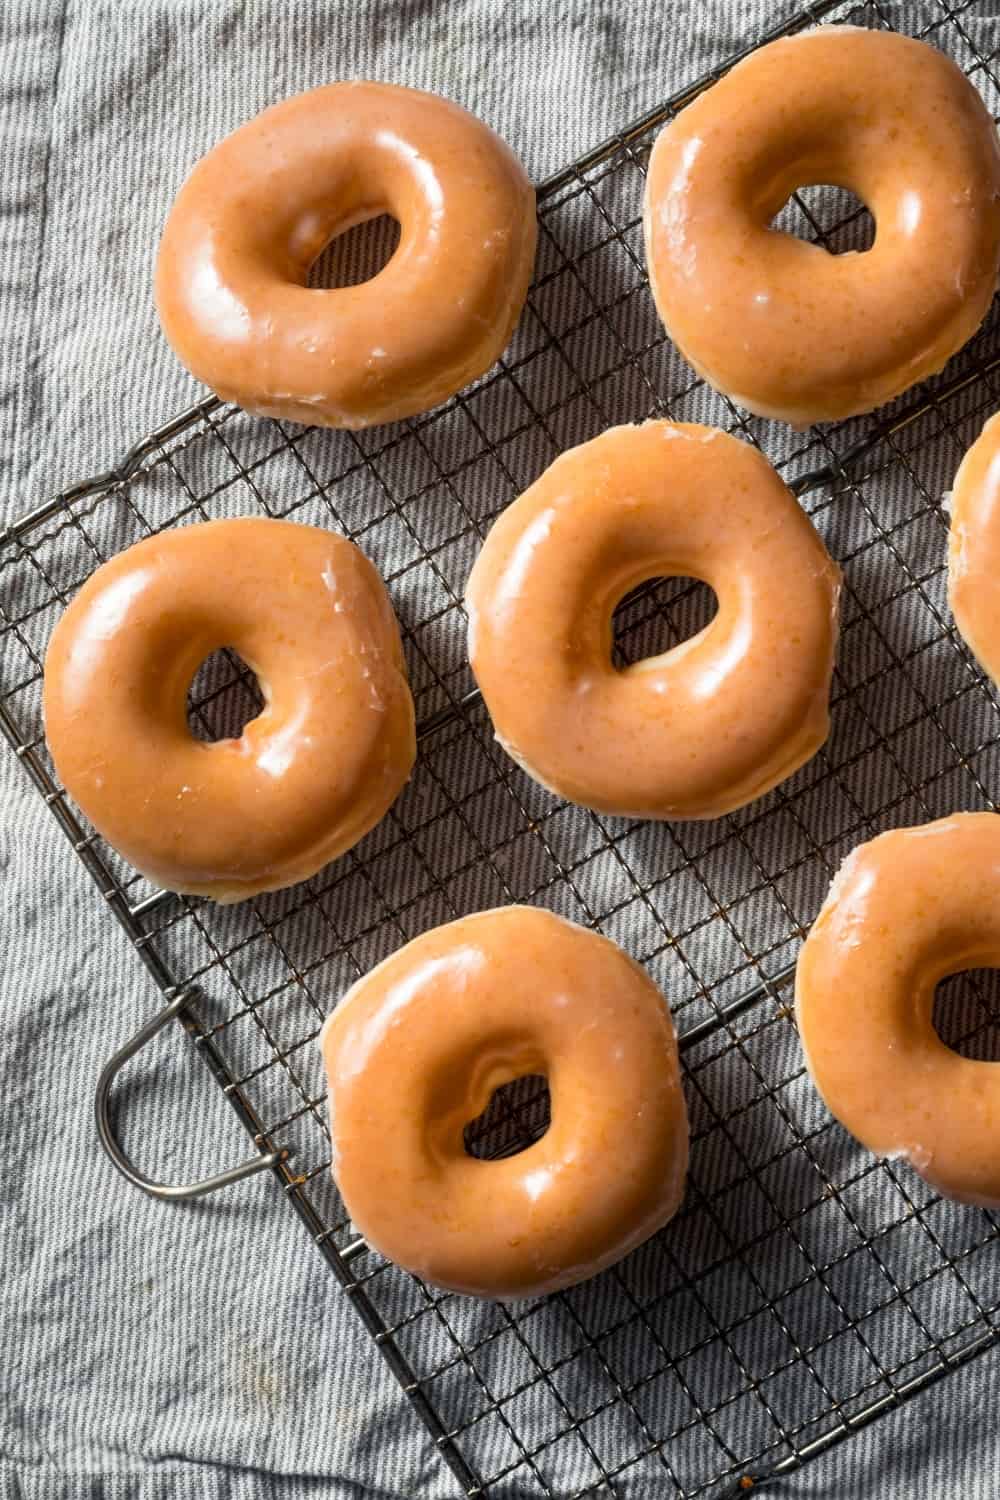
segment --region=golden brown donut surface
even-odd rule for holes
[[[160,886],[230,902],[304,879],[352,845],[384,814],[409,775],[415,752],[413,712],[396,622],[384,586],[372,564],[346,538],[312,527],[270,519],[233,519],[199,524],[146,538],[102,566],[82,587],[55,627],[45,663],[44,710],[48,742],[59,777],[93,824],[135,867]],[[189,733],[186,694],[199,663],[223,645],[234,648],[257,675],[266,705],[237,738],[203,743]]]
[[[981,323],[995,291],[1000,254],[1000,154],[994,122],[976,91],[952,60],[925,43],[892,33],[836,25],[777,40],[753,54],[682,111],[654,144],[647,181],[644,221],[648,268],[657,309],[674,342],[699,374],[745,408],[801,426],[868,411],[940,369]],[[876,239],[868,252],[837,255],[768,226],[795,189],[819,182],[849,189],[867,205],[876,221]]]
[[[959,630],[987,674],[1000,684],[1000,416],[993,415],[965,456],[956,475],[952,494],[948,555],[948,598]]]
[[[360,81],[322,86],[273,106],[227,137],[198,163],[176,199],[162,238],[156,272],[157,304],[164,333],[185,365],[220,396],[260,414],[351,429],[392,421],[434,407],[488,368],[507,344],[523,304],[535,252],[534,191],[513,152],[485,125],[453,102],[410,88]],[[329,242],[348,227],[385,213],[400,223],[399,246],[380,272],[362,285],[329,289],[308,287],[309,269]]]
[[[374,1248],[430,1282],[471,1295],[510,1299],[538,1295],[584,1280],[623,1256],[668,1221],[681,1201],[687,1162],[688,1130],[673,1023],[663,997],[643,970],[608,940],[542,910],[514,906],[464,918],[421,935],[357,982],[326,1023],[321,1040],[328,1075],[334,1175],[355,1226]],[[483,1111],[495,1089],[515,1078],[536,1073],[547,1076],[552,1120],[544,1136],[518,1154],[498,1160],[477,1160],[464,1149],[463,1128]]]
[[[904,1158],[939,1192],[975,1204],[1000,1207],[1000,1066],[963,1057],[940,1041],[932,1023],[935,986],[946,976],[975,967],[1000,965],[1000,818],[991,813],[963,813],[922,826],[888,832],[857,848],[845,861],[800,954],[796,978],[797,1019],[808,1066],[818,1090],[834,1116],[873,1153]]]
[[[715,429],[660,421],[615,428],[559,457],[497,520],[473,568],[467,587],[470,659],[501,742],[530,775],[560,796],[603,812],[660,819],[717,817],[765,793],[812,757],[829,733],[828,696],[835,649],[840,575],[816,531],[786,486],[757,450]],[[612,663],[612,611],[628,590],[660,575],[690,575],[712,585],[719,611],[704,630],[676,647],[620,670]]]

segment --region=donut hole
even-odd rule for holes
[[[963,972],[947,977],[936,988],[931,1021],[939,1038],[949,1048],[967,1059],[988,1062],[1000,1062],[1000,968],[982,968]]]
[[[464,1127],[464,1143],[467,1154],[478,1159],[489,1160],[513,1156],[527,1149],[547,1132],[551,1118],[551,1103],[547,1079],[541,1074],[528,1074],[519,1077],[496,1089],[484,1111]]]
[[[624,596],[615,609],[612,620],[613,643],[611,660],[619,670],[624,670],[644,660],[657,657],[697,635],[710,624],[718,609],[718,598],[711,586],[701,580],[688,576],[654,576],[634,588]]]
[[[255,674],[232,647],[224,647],[215,651],[205,659],[195,673],[188,691],[187,718],[189,729],[193,737],[205,743],[239,737],[248,723],[258,716],[265,706],[265,699]]]
[[[862,253],[871,249],[875,241],[876,227],[873,216],[861,199],[847,189],[831,184],[808,184],[797,189],[774,217],[770,228],[818,244],[834,255],[851,252]]]
[[[359,285],[374,278],[394,255],[400,240],[400,223],[389,214],[381,214],[356,225],[332,239],[313,263],[309,273],[307,285],[312,289],[335,289]]]

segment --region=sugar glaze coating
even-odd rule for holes
[[[948,552],[948,591],[951,608],[962,636],[993,681],[1000,684],[1000,416],[994,415],[965,455],[956,476],[952,492]]]
[[[422,1278],[449,1289],[483,1297],[516,1298],[540,1295],[585,1279],[617,1260],[663,1225],[681,1203],[687,1163],[688,1129],[674,1029],[664,998],[642,969],[609,940],[539,909],[514,906],[463,918],[420,935],[357,982],[330,1017],[320,1038],[329,1081],[333,1172],[353,1222],[373,1247]],[[521,1153],[498,1160],[476,1160],[464,1148],[463,1127],[481,1113],[498,1086],[532,1072],[548,1077],[552,1121],[544,1135]]]
[[[536,230],[534,191],[514,154],[486,125],[449,100],[417,90],[369,81],[325,85],[276,104],[228,136],[197,164],[179,193],[164,230],[156,268],[156,299],[163,330],[182,362],[218,395],[260,415],[358,429],[422,412],[440,403],[491,366],[510,338],[523,304],[534,258]],[[399,247],[379,273],[361,285],[328,289],[308,287],[310,268],[328,243],[351,226],[387,212],[401,228]]]
[[[940,369],[981,324],[995,292],[1000,255],[1000,149],[993,120],[972,84],[949,58],[924,42],[884,31],[832,26],[775,41],[751,55],[685,108],[661,133],[652,151],[645,198],[644,230],[651,287],[662,321],[686,359],[704,379],[753,412],[802,426],[869,411]],[[818,182],[841,186],[863,200],[876,220],[875,242],[867,252],[838,255],[769,226],[794,189]]]
[[[840,576],[811,521],[759,451],[713,428],[655,421],[612,429],[561,456],[498,518],[474,566],[467,585],[470,660],[502,744],[530,775],[558,795],[606,813],[658,819],[715,818],[762,795],[809,759],[827,737],[829,688],[836,640]],[[662,575],[691,575],[713,586],[719,611],[703,631],[680,645],[620,670],[612,662],[612,615],[622,596],[645,580]]]
[[[935,986],[948,975],[972,968],[1000,965],[1000,817],[991,813],[961,813],[926,825],[889,831],[854,850],[847,858],[802,949],[796,973],[796,1013],[806,1060],[816,1086],[833,1115],[869,1149],[880,1156],[905,1158],[938,1192],[970,1203],[1000,1208],[1000,1066],[960,1056],[940,1040],[932,1023]]]
[[[230,902],[303,880],[358,841],[383,815],[409,776],[415,753],[413,710],[396,622],[382,580],[357,547],[339,535],[291,522],[257,518],[215,521],[169,531],[144,539],[100,567],[77,593],[54,630],[45,663],[44,710],[48,742],[60,779],[94,825],[138,870],[162,887]],[[199,663],[223,645],[233,647],[255,672],[267,703],[238,738],[205,743],[192,737],[186,719],[186,694]]]

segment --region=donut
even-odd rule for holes
[[[1000,1208],[1000,1071],[995,1064],[965,1058],[940,1041],[932,1022],[935,987],[946,976],[975,967],[1000,965],[1000,819],[994,813],[961,813],[923,826],[890,831],[855,849],[842,866],[799,956],[796,978],[796,1014],[806,1061],[817,1089],[833,1115],[868,1149],[882,1157],[903,1157],[937,1192],[972,1204]]]
[[[688,1128],[674,1027],[663,997],[644,971],[611,941],[543,910],[516,906],[471,915],[422,934],[355,983],[322,1028],[321,1045],[328,1077],[333,1174],[351,1219],[371,1247],[432,1284],[474,1296],[501,1299],[539,1296],[584,1280],[621,1258],[669,1220],[682,1200],[688,1153]],[[479,1160],[466,1152],[462,1129],[484,1110],[496,1088],[531,1073],[547,1077],[552,1120],[544,1136],[519,1153],[497,1160]]]
[[[186,368],[221,397],[257,414],[342,428],[361,428],[429,410],[488,369],[504,348],[522,311],[537,240],[533,189],[513,153],[490,129],[458,105],[426,92],[372,82],[347,82],[316,88],[271,107],[224,139],[199,162],[183,186],[166,222],[156,266],[156,301],[164,334]],[[310,289],[309,270],[327,245],[348,228],[386,213],[400,223],[399,246],[380,272],[359,286]]]
[[[678,348],[699,375],[743,408],[799,427],[867,412],[941,369],[981,324],[993,297],[1000,263],[1000,149],[993,120],[973,86],[950,59],[924,42],[888,32],[833,25],[775,41],[749,56],[686,108],[659,134],[650,159],[644,205],[644,235],[650,283],[661,320]],[[874,243],[868,252],[837,255],[769,226],[795,189],[821,182],[851,191],[866,204],[877,224]]]
[[[996,682],[1000,682],[1000,414],[987,421],[978,439],[967,452],[959,468],[952,490],[948,553],[948,591],[950,605],[960,633],[987,674]]]
[[[763,456],[747,444],[709,427],[654,421],[612,429],[559,457],[499,518],[487,538],[466,585],[470,660],[501,743],[526,772],[557,795],[602,812],[650,819],[702,819],[720,816],[766,793],[809,759],[829,734],[828,697],[835,650],[840,574],[807,516]],[[719,611],[704,630],[672,649],[619,670],[612,662],[612,611],[625,594],[644,581],[663,574],[690,575],[712,585]]]
[[[414,719],[399,633],[384,585],[372,565],[347,539],[316,528],[272,519],[230,519],[198,524],[148,537],[101,566],[82,587],[55,626],[44,665],[44,717],[49,748],[61,782],[96,828],[133,866],[160,887],[231,902],[303,880],[354,844],[382,817],[408,777],[415,755]],[[266,705],[237,738],[207,743],[193,738],[186,721],[186,694],[199,663],[223,645],[235,649],[257,676]]]

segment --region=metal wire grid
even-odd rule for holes
[[[996,1341],[1000,1327],[998,1218],[938,1200],[906,1167],[872,1160],[830,1122],[804,1074],[788,999],[794,953],[843,854],[872,832],[965,807],[990,807],[1000,758],[1000,704],[951,629],[944,592],[945,492],[963,451],[1000,399],[1000,321],[994,319],[940,379],[883,418],[797,435],[740,413],[693,378],[656,325],[643,269],[639,219],[642,174],[653,131],[691,91],[541,190],[539,271],[515,342],[500,368],[442,410],[392,428],[354,435],[257,422],[210,399],[143,442],[122,469],[67,492],[1,537],[2,727],[168,998],[186,997],[183,1021],[261,1148],[294,1151],[277,1175],[468,1495],[703,1495],[788,1471]],[[663,826],[603,818],[560,803],[528,781],[495,744],[467,668],[460,598],[468,568],[492,519],[559,451],[613,423],[655,414],[713,422],[762,445],[797,490],[846,572],[843,631],[830,741],[813,762],[766,799],[716,824]],[[626,1261],[591,1283],[535,1304],[484,1304],[440,1293],[385,1263],[352,1234],[329,1177],[322,1076],[314,1039],[329,1007],[357,975],[433,923],[515,899],[541,903],[623,942],[667,991],[681,1031],[693,1141],[689,1194],[675,1222]],[[304,885],[228,909],[154,892],[78,819],[55,781],[40,729],[40,682],[45,641],[65,601],[100,561],[151,531],[217,515],[265,512],[336,527],[358,541],[384,572],[400,615],[422,734],[418,770],[398,805],[358,849]],[[633,659],[688,635],[708,617],[707,590],[677,580],[640,589],[619,610],[618,648]],[[528,1079],[506,1089],[468,1137],[475,1154],[502,1155],[536,1137],[546,1123],[544,1082]],[[191,700],[196,733],[222,733],[255,709],[254,683],[238,658],[222,652],[199,674]],[[919,8],[920,32],[959,59],[996,113],[1000,97],[994,62],[976,43],[976,8],[939,1]],[[865,215],[830,194],[801,193],[783,221],[835,249],[865,242]],[[949,1035],[958,1047],[981,1047],[1000,1005],[998,984],[973,978],[951,981]],[[887,7],[817,4],[806,15],[888,25]]]

